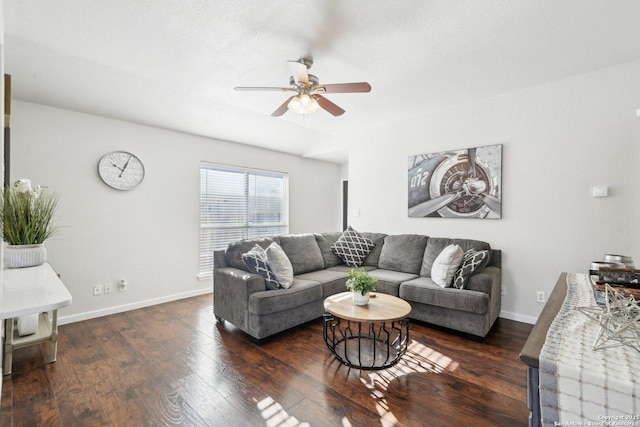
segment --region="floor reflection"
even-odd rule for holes
[[[357,375],[362,385],[366,387],[375,403],[376,410],[380,416],[381,425],[385,427],[395,426],[400,422],[398,418],[404,418],[404,414],[394,414],[393,407],[389,401],[389,397],[400,400],[405,399],[409,393],[403,393],[401,389],[404,386],[409,386],[411,382],[416,383],[416,378],[424,377],[455,371],[459,367],[459,363],[447,356],[415,340],[411,340],[406,353],[398,363],[391,368],[375,371],[366,371],[353,368],[340,364],[332,357],[328,358],[326,368],[330,369],[335,366],[334,378],[346,374],[347,378],[353,375]],[[417,402],[404,401],[405,406],[414,404]],[[389,388],[393,383],[394,393],[389,393]]]

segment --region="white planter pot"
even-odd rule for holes
[[[9,268],[19,268],[37,266],[45,263],[47,259],[47,252],[44,244],[36,244],[34,245],[6,245],[4,248],[4,267]]]
[[[364,296],[360,291],[354,291],[356,292],[352,292],[353,300],[354,304],[357,305],[361,306],[363,305],[367,305],[369,301],[369,292],[366,292]]]

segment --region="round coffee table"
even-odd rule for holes
[[[410,304],[399,298],[387,294],[377,293],[370,295],[369,304],[362,306],[358,306],[353,303],[351,292],[343,292],[326,298],[324,302],[323,333],[326,345],[339,361],[347,365],[361,369],[367,369],[371,370],[384,369],[395,365],[406,351],[409,338],[409,323],[407,317],[411,310]]]

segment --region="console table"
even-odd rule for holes
[[[57,310],[71,304],[72,297],[58,276],[53,270],[50,265],[46,264],[34,267],[2,270],[2,285],[0,289],[0,319],[5,321],[5,336],[3,346],[3,355],[4,359],[3,370],[4,375],[12,373],[12,362],[13,350],[24,347],[45,342],[50,342],[50,361],[55,362],[57,355],[58,327],[57,322]],[[38,332],[32,335],[20,337],[15,326],[15,321],[17,317],[40,312]],[[51,310],[51,319],[48,315]]]
[[[530,411],[529,420],[529,427],[537,427],[541,426],[541,415],[539,385],[539,361],[540,353],[545,342],[548,329],[559,311],[563,303],[567,293],[567,273],[562,273],[558,279],[554,288],[549,298],[522,349],[520,354],[520,358],[527,366],[527,403]]]
[[[619,425],[638,426],[640,421],[640,361],[639,349],[634,345],[638,335],[634,334],[637,319],[631,308],[637,309],[635,302],[618,295],[616,302],[605,307],[597,306],[592,282],[587,273],[562,273],[551,296],[522,351],[521,358],[527,365],[530,418],[530,426],[579,425]]]

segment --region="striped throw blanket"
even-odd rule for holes
[[[541,409],[543,426],[593,425],[614,426],[640,426],[640,352],[626,345],[592,350],[601,327],[599,323],[579,311],[577,307],[596,306],[593,290],[588,274],[567,274],[568,293],[562,307],[549,329],[545,343],[541,351],[539,363]]]

